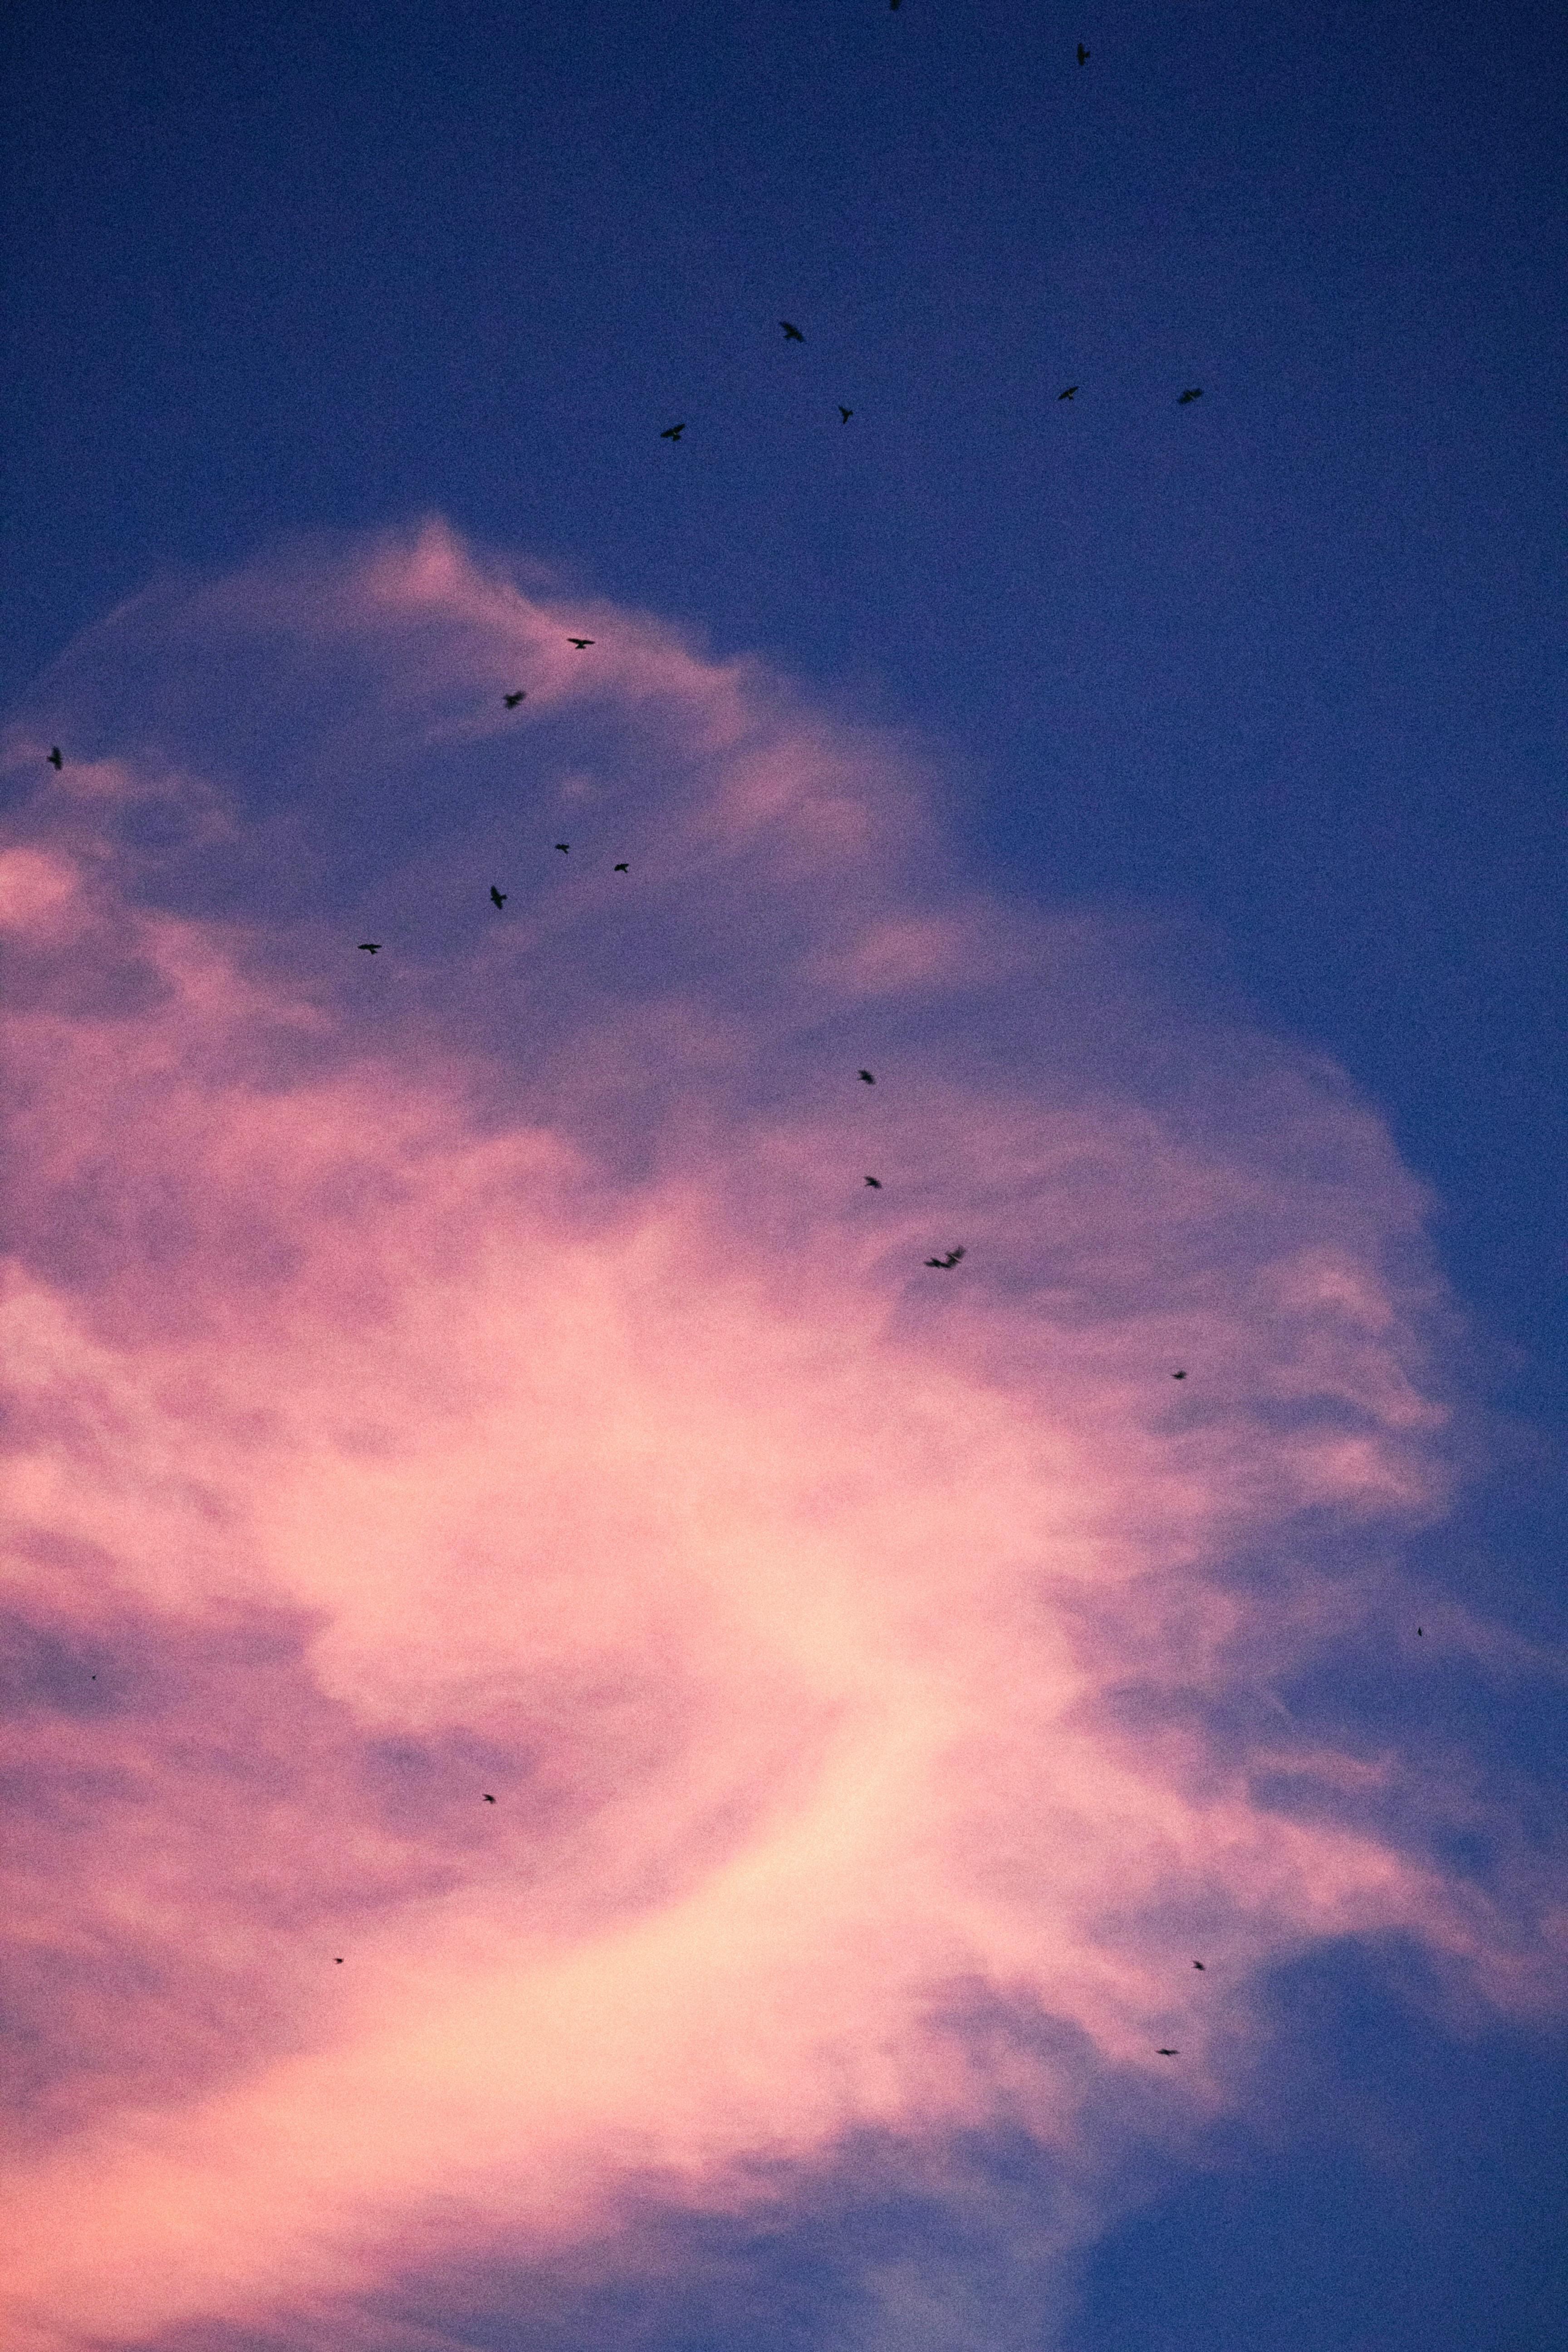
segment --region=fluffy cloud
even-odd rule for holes
[[[13,2161],[12,2340],[34,2346],[467,2342],[459,2321],[400,2316],[393,2283],[489,2263],[653,2263],[635,2212],[738,2213],[865,2144],[897,2147],[949,2210],[963,2136],[1007,2128],[1058,2166],[1041,2261],[1093,2225],[1111,2136],[1176,2134],[1236,2095],[1257,1973],[1325,1937],[1414,1935],[1504,2003],[1553,1984],[1551,1942],[1456,1878],[1409,1824],[1398,1759],[1330,1748],[1297,1729],[1278,1685],[1367,1609],[1388,1537],[1443,1507],[1447,1414],[1427,1356],[1443,1306],[1421,1238],[1425,1203],[1377,1119],[1328,1067],[1181,1009],[1136,938],[994,904],[964,881],[939,826],[940,784],[915,747],[814,708],[755,664],[710,659],[650,619],[488,568],[436,526],[403,541],[298,553],[222,583],[153,592],[75,647],[10,745],[22,772],[58,737],[68,764],[26,804],[0,876],[10,958],[16,1205],[3,1307],[11,1388],[12,1919],[21,2077]],[[868,2263],[859,2331],[944,2346],[1001,2338],[951,2278],[938,2300],[895,2261]]]

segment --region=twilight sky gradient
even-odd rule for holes
[[[11,24],[8,278],[18,410],[0,882],[8,1033],[6,1744],[7,2339],[29,2352],[1077,2352],[1550,2346],[1568,2284],[1560,2173],[1568,1961],[1563,1774],[1561,720],[1548,631],[1563,470],[1543,394],[1563,338],[1538,290],[1563,256],[1541,14],[1507,11],[1478,58],[1456,18],[1222,8],[1061,19],[907,0],[900,12],[426,9],[23,8]]]

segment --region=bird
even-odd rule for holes
[[[489,889],[489,898],[498,910],[503,908],[509,894],[500,891],[496,886],[492,885]]]
[[[1178,404],[1187,404],[1203,395],[1203,386],[1185,388],[1178,397]]]
[[[614,867],[614,871],[620,873],[629,872],[629,862],[617,862]]]
[[[965,1249],[960,1246],[949,1250],[946,1255],[928,1258],[924,1263],[929,1267],[947,1270],[956,1265],[965,1255]]]
[[[867,1175],[864,1180],[866,1186],[875,1189],[882,1189],[882,1181],[871,1175]]]
[[[1179,2049],[1170,2047],[1162,2046],[1157,2049],[1156,2053],[1169,2058],[1181,2053]]]
[[[1204,1971],[1205,1964],[1200,1960],[1194,1959],[1192,1964],[1194,1969],[1199,1971]]]
[[[685,429],[685,425],[684,421],[663,430],[660,436],[675,442],[679,440]]]
[[[340,1965],[343,1964],[342,1956],[334,1956],[334,1964]]]
[[[1418,1636],[1424,1637],[1424,1628],[1418,1625],[1416,1630]]]
[[[797,326],[786,320],[780,320],[780,324],[787,340],[804,342],[804,335]]]
[[[1184,1369],[1173,1370],[1171,1376],[1173,1380],[1181,1381],[1188,1377]]]
[[[48,763],[52,765],[58,772],[63,768],[63,758],[60,749],[58,745],[52,747],[47,756]]]
[[[510,709],[514,709],[526,698],[526,690],[518,690],[505,694],[503,698],[505,707]]]
[[[570,845],[564,842],[557,842],[554,845],[555,849],[563,854],[569,854]]]
[[[858,1072],[859,1080],[868,1085],[874,1085],[876,1081],[874,1075],[868,1069],[861,1068]]]
[[[358,943],[360,951],[367,952],[373,955],[380,951],[382,943],[378,942],[366,941]]]
[[[853,410],[840,404],[838,409],[842,423],[847,425],[854,414]]]
[[[1091,53],[1081,42],[1077,45],[1077,62],[1080,68],[1088,62]]]
[[[582,637],[572,636],[567,640],[578,649],[584,649],[595,644],[596,641]]]
[[[497,1801],[493,1795],[488,1792],[484,1792],[483,1797],[483,1801],[494,1805]]]
[[[1058,395],[1058,401],[1068,401],[1073,399],[1079,386],[1075,383],[1059,392]]]

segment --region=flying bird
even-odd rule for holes
[[[1194,1969],[1200,1971],[1204,1971],[1205,1964],[1200,1960],[1194,1959],[1192,1964]]]
[[[484,1792],[483,1797],[483,1801],[494,1805],[497,1801],[493,1795],[488,1792]]]
[[[787,320],[780,320],[780,324],[787,339],[804,343],[804,335],[798,328]]]
[[[340,1965],[343,1964],[342,1956],[334,1956],[334,1964]]]
[[[1058,395],[1058,401],[1068,401],[1073,399],[1079,387],[1076,383],[1059,392]]]
[[[1158,2048],[1155,2054],[1170,2057],[1180,2054],[1179,2049],[1163,2046]]]
[[[1089,51],[1081,42],[1077,45],[1077,62],[1080,68],[1089,61],[1090,55]]]
[[[564,842],[559,842],[554,845],[555,849],[563,854],[569,854],[570,845]]]
[[[595,644],[596,641],[581,637],[573,636],[567,640],[578,649],[584,649]]]
[[[931,1257],[924,1262],[927,1266],[945,1270],[954,1267],[965,1255],[965,1248],[959,1246],[949,1250],[946,1255]]]
[[[1424,1637],[1424,1628],[1418,1625],[1416,1629],[1418,1636]]]
[[[874,1075],[868,1069],[862,1067],[858,1072],[858,1076],[861,1081],[869,1085],[877,1083]]]
[[[1187,404],[1203,395],[1203,388],[1199,386],[1184,389],[1178,397],[1178,404]]]
[[[839,404],[838,408],[842,423],[847,425],[854,414],[853,410]]]
[[[629,871],[629,862],[619,862],[615,865],[614,868],[616,872],[625,873]]]
[[[870,1175],[867,1175],[864,1180],[866,1185],[873,1189],[883,1189],[881,1181]]]
[[[63,758],[60,749],[58,745],[51,748],[47,756],[47,761],[58,772],[63,768]]]
[[[660,436],[677,443],[686,428],[684,421],[663,430]]]
[[[526,690],[518,690],[506,694],[503,698],[505,707],[510,709],[514,709],[526,698]]]
[[[382,943],[366,941],[358,943],[360,951],[367,952],[373,955],[380,951]]]
[[[1187,1376],[1185,1369],[1173,1370],[1171,1375],[1173,1380],[1180,1381],[1184,1380]]]
[[[503,908],[509,894],[500,892],[497,887],[492,885],[489,889],[489,898],[498,910]]]

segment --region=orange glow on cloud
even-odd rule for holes
[[[1071,2158],[1090,2090],[1209,2110],[1234,2095],[1250,1977],[1320,1937],[1399,1929],[1424,1939],[1501,2001],[1539,1998],[1553,1964],[1377,1816],[1380,1767],[1299,1743],[1270,1686],[1361,1607],[1360,1546],[1442,1507],[1445,1417],[1422,1336],[1441,1305],[1420,1236],[1424,1202],[1375,1118],[1331,1071],[1239,1032],[1205,1033],[1139,976],[1135,949],[1086,918],[1052,922],[979,899],[950,868],[929,775],[908,748],[816,711],[755,664],[709,660],[652,619],[514,585],[434,525],[410,541],[292,560],[132,604],[63,664],[50,723],[96,743],[37,796],[0,870],[11,961],[16,1204],[2,1307],[12,1394],[9,1607],[35,1643],[36,1682],[13,1723],[15,1976],[29,2032],[10,2184],[9,2341],[73,2352],[227,2323],[309,2347],[352,2339],[354,2303],[400,2263],[605,2230],[628,2186],[721,2209],[764,2164],[816,2161],[867,2126],[921,2139],[1005,2116]],[[307,887],[334,794],[360,807],[379,900],[343,912]],[[1320,1801],[1285,1812],[1258,1792],[1270,1773],[1310,1781]],[[191,878],[268,870],[265,906]],[[1046,2040],[976,2021],[1005,2010],[1061,2029]]]

